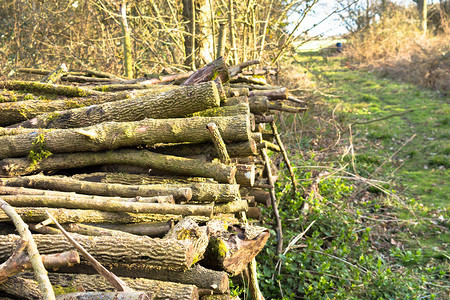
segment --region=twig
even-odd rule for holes
[[[92,265],[99,273],[101,275],[109,282],[113,285],[116,290],[121,291],[131,291],[131,289],[119,278],[114,274],[105,268],[93,257],[76,241],[71,237],[68,233],[50,213],[47,210],[46,212],[49,217],[61,231],[66,237],[77,249]]]
[[[298,189],[298,185],[296,181],[294,172],[290,163],[290,161],[283,143],[278,132],[276,125],[274,121],[273,120],[270,124],[274,135],[276,139],[277,143],[280,148],[285,162],[289,172],[293,186],[294,194]]]
[[[320,251],[314,250],[309,250],[312,252],[320,254],[325,255],[338,260],[355,268],[359,270],[365,274],[368,272],[368,271],[357,266],[345,260],[333,255]]]
[[[9,204],[0,198],[0,207],[10,218],[13,222],[21,238],[27,242],[27,249],[28,255],[32,264],[35,275],[35,277],[38,282],[41,293],[42,291],[43,299],[48,300],[54,300],[55,297],[52,286],[48,278],[46,269],[45,268],[35,242],[30,231],[29,232],[28,227],[21,218]]]
[[[283,238],[282,225],[279,214],[277,201],[275,192],[274,183],[272,178],[272,174],[270,165],[270,161],[265,148],[264,148],[260,150],[266,167],[269,186],[270,186],[269,191],[270,194],[272,207],[276,222],[277,242],[277,254],[281,254],[282,253],[283,243]]]

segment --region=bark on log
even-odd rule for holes
[[[233,88],[246,88],[250,90],[274,90],[283,88],[283,86],[262,85],[244,84],[231,84],[230,86]]]
[[[219,204],[214,207],[214,214],[226,214],[231,213],[246,212],[248,209],[248,202],[245,200],[238,200],[230,202],[229,202],[225,204]]]
[[[43,159],[36,163],[31,162],[28,158],[14,159],[7,159],[0,161],[0,174],[10,176],[25,175],[35,172],[85,167],[89,166],[107,164],[115,164],[120,163],[167,171],[176,174],[213,178],[219,182],[230,183],[234,181],[236,171],[236,167],[218,163],[209,163],[194,159],[162,154],[151,152],[147,150],[118,150],[107,152],[85,152],[79,153],[57,154]]]
[[[213,211],[213,205],[184,205],[165,203],[145,203],[135,202],[113,201],[98,199],[91,199],[80,197],[70,197],[31,195],[9,195],[1,197],[12,206],[23,207],[46,207],[61,208],[84,209],[93,209],[102,211],[117,212],[121,212],[161,214],[167,214],[187,216],[194,215],[199,216],[212,217]]]
[[[107,122],[88,127],[72,129],[55,129],[48,131],[0,137],[0,158],[27,156],[33,149],[37,152],[45,150],[54,153],[97,151],[133,146],[144,145],[152,146],[159,143],[202,143],[210,140],[209,132],[205,130],[206,124],[213,122],[217,124],[225,141],[244,141],[249,140],[250,130],[250,119],[245,115],[225,117],[198,117],[178,119],[149,119],[133,122]]]
[[[209,63],[205,66],[195,72],[180,85],[184,86],[193,85],[203,82],[213,80],[218,77],[222,83],[226,83],[229,79],[228,69],[227,69],[225,61],[223,57],[219,57],[219,58]]]
[[[5,282],[0,285],[0,290],[5,292],[11,295],[18,297],[18,299],[35,300],[42,300],[42,294],[40,290],[36,281],[32,279],[28,279],[19,277],[14,277],[9,279]]]
[[[246,68],[252,65],[258,64],[261,62],[258,60],[250,60],[245,62],[229,67],[228,70],[229,72],[231,77],[236,75],[242,72],[244,68]]]
[[[250,91],[248,96],[250,97],[255,96],[264,96],[268,98],[270,100],[283,100],[288,99],[288,96],[287,89],[283,87],[283,88],[278,89],[274,90],[256,90]]]
[[[175,200],[180,201],[189,201],[192,197],[192,191],[188,188],[172,188],[167,186],[159,185],[145,186],[141,185],[137,186],[129,185],[109,184],[94,182],[90,182],[75,180],[65,177],[37,175],[32,176],[9,178],[0,178],[0,185],[3,185],[15,187],[29,187],[43,189],[50,189],[69,192],[85,193],[86,194],[111,196],[128,197],[135,197],[139,196],[144,197],[148,197],[164,195],[173,195]]]
[[[247,96],[236,96],[238,97],[234,97],[228,98],[226,102],[221,105],[225,107],[229,106],[233,106],[242,104],[246,104],[249,105],[249,101]]]
[[[215,219],[207,224],[210,235],[210,242],[205,253],[205,259],[200,262],[203,266],[218,270],[223,270],[234,276],[238,274],[244,270],[249,262],[259,253],[264,246],[270,234],[267,229],[260,227],[252,226],[245,224],[241,227],[234,226],[229,228],[221,220]]]
[[[119,231],[135,235],[146,235],[152,237],[162,237],[168,233],[173,226],[173,222],[174,221],[170,220],[166,222],[152,223],[147,223],[125,224],[96,224],[96,227]]]
[[[231,161],[227,151],[225,143],[215,123],[210,123],[206,126],[210,133],[213,144],[214,144],[219,157],[219,160],[224,164],[228,165],[232,162]],[[234,177],[233,180],[234,182]]]
[[[48,211],[57,218],[60,223],[73,223],[77,222],[82,223],[129,223],[152,222],[165,222],[171,220],[179,220],[183,217],[180,215],[164,215],[156,214],[134,213],[109,212],[94,210],[84,210],[56,208],[34,207],[36,208],[19,207],[15,209],[25,222],[41,222],[48,219],[46,211]],[[0,222],[5,222],[9,221],[8,216],[2,212],[0,212]],[[200,216],[192,217],[199,222],[204,222],[209,220],[209,218]]]
[[[250,110],[248,104],[244,103],[240,103],[232,106],[225,106],[214,108],[212,108],[194,113],[193,112],[192,116],[205,117],[222,117],[226,116],[243,115],[248,115],[250,114]]]
[[[254,165],[244,164],[237,164],[236,167],[237,168],[236,175],[236,182],[242,186],[253,186],[255,181],[256,174]]]
[[[209,240],[208,232],[206,227],[200,227],[192,218],[186,217],[180,221],[166,234],[164,238],[166,239],[185,240],[189,240],[194,247],[194,251],[197,255],[195,258],[193,263],[195,263],[203,258],[204,253],[208,244]]]
[[[122,231],[104,228],[101,227],[84,224],[78,223],[68,223],[70,224],[63,225],[63,227],[66,231],[75,233],[88,236],[125,236],[136,237],[138,236]]]
[[[202,144],[197,144],[181,145],[160,147],[152,149],[152,151],[173,155],[185,157],[201,155],[205,155],[208,159],[218,158],[219,156],[215,147],[212,143],[204,143]],[[230,157],[244,157],[256,155],[258,154],[256,143],[253,139],[247,140],[249,141],[226,143],[227,151]]]
[[[94,257],[102,264],[106,266],[120,263],[125,264],[141,264],[149,268],[158,269],[165,269],[177,271],[185,271],[192,265],[195,259],[199,254],[194,251],[194,246],[189,240],[161,239],[157,239],[140,236],[136,238],[127,236],[106,236],[102,237],[94,236],[86,236],[75,234],[70,235],[79,243]],[[71,250],[73,249],[73,245],[62,235],[43,235],[37,234],[33,236],[41,254],[53,254]],[[4,236],[0,236],[0,261],[4,261],[12,254],[12,247],[19,237],[15,235],[8,235]],[[82,257],[82,263],[88,263]]]
[[[185,87],[168,91],[153,95],[141,96],[136,98],[104,103],[98,105],[73,109],[65,111],[44,114],[18,125],[18,126],[28,128],[70,128],[85,127],[104,122],[125,122],[138,121],[147,118],[159,118],[159,119],[180,117],[212,107],[217,107],[221,104],[217,88],[216,83],[211,81],[194,86]]]

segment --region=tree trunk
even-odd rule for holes
[[[216,59],[217,59],[224,56],[225,52],[226,38],[226,23],[220,23],[217,47]]]
[[[71,129],[59,129],[33,134],[21,134],[0,137],[0,158],[27,156],[33,149],[36,155],[43,151],[54,153],[97,151],[142,145],[152,146],[161,143],[201,143],[210,141],[210,137],[205,125],[211,122],[216,123],[222,136],[226,142],[235,141],[245,141],[250,139],[250,121],[247,115],[239,115],[230,117],[200,117],[177,119],[149,119],[133,122],[107,122],[88,127]]]
[[[120,5],[121,24],[123,37],[123,44],[124,60],[123,58],[125,73],[125,77],[128,78],[132,78],[133,76],[133,71],[132,50],[130,32],[128,25],[126,13],[126,0],[124,0]]]
[[[197,69],[196,68],[195,59],[196,61],[195,52],[195,35],[196,31],[195,16],[195,4],[194,0],[183,0],[183,16],[186,23],[185,27],[187,33],[184,37],[185,45],[185,53],[186,57],[185,61],[185,65],[193,70]]]
[[[168,91],[153,95],[146,95],[134,98],[100,104],[95,106],[83,107],[64,111],[45,114],[19,124],[21,127],[32,128],[68,128],[85,127],[104,122],[123,122],[138,121],[147,118],[156,118],[160,119],[180,117],[212,107],[216,107],[220,105],[220,99],[215,82],[205,82],[200,85],[185,87]]]
[[[140,236],[136,238],[127,236],[117,237],[104,236],[100,237],[94,236],[86,236],[75,234],[70,235],[79,243],[94,257],[101,263],[105,265],[114,265],[118,263],[131,264],[141,264],[152,269],[165,269],[177,271],[184,271],[192,265],[195,259],[200,254],[195,252],[194,245],[188,240],[162,239],[157,239]],[[41,254],[54,254],[66,251],[73,250],[73,245],[62,235],[43,235],[37,234],[33,236]],[[13,244],[20,238],[15,235],[8,235],[6,236],[0,236],[0,260],[5,261],[12,253]],[[82,257],[82,263],[88,263]]]
[[[16,187],[28,187],[42,189],[50,189],[68,192],[72,192],[96,195],[128,197],[135,197],[139,196],[144,197],[148,197],[164,195],[173,195],[177,201],[189,201],[192,197],[192,191],[188,188],[173,188],[163,185],[134,185],[109,184],[96,182],[90,182],[75,180],[65,177],[37,175],[32,176],[9,178],[0,178],[1,185]]]
[[[145,168],[162,170],[177,174],[213,178],[219,182],[230,183],[234,181],[236,171],[236,167],[218,163],[209,163],[194,159],[162,154],[151,152],[147,150],[117,150],[108,152],[85,152],[79,153],[57,154],[43,159],[36,163],[31,162],[28,158],[7,159],[0,161],[0,174],[9,176],[13,176],[29,174],[35,172],[77,168],[96,165],[109,164],[123,164],[146,167]]]

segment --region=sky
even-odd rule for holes
[[[322,20],[335,10],[337,6],[337,0],[319,0],[317,4],[313,7],[312,11],[308,14],[302,24],[297,31],[298,35],[308,29],[313,28],[307,32],[309,36],[316,36],[321,35],[326,37],[344,34],[348,32],[345,27],[343,23],[339,18],[338,14],[334,14],[322,23],[314,27],[314,24],[316,24]],[[400,4],[409,5],[413,3],[412,0],[393,0],[393,2]],[[296,20],[296,16],[292,16],[288,20],[295,24],[290,26],[295,27]],[[438,2],[438,0],[428,0],[428,3]]]

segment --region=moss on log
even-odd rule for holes
[[[66,85],[60,85],[30,81],[0,81],[0,89],[15,90],[42,93],[62,95],[72,97],[85,97],[99,95],[100,92],[90,90],[72,86]]]
[[[210,136],[205,126],[211,122],[216,123],[222,136],[226,142],[235,141],[244,141],[249,140],[250,130],[250,119],[245,115],[224,117],[199,117],[175,119],[149,119],[133,122],[107,122],[88,127],[71,129],[55,129],[47,131],[27,133],[0,137],[0,159],[11,157],[27,156],[33,148],[37,152],[45,150],[54,153],[63,153],[92,151],[96,152],[104,150],[141,145],[148,145],[152,146],[161,143],[202,143],[210,140]],[[41,148],[36,150],[37,145]]]

